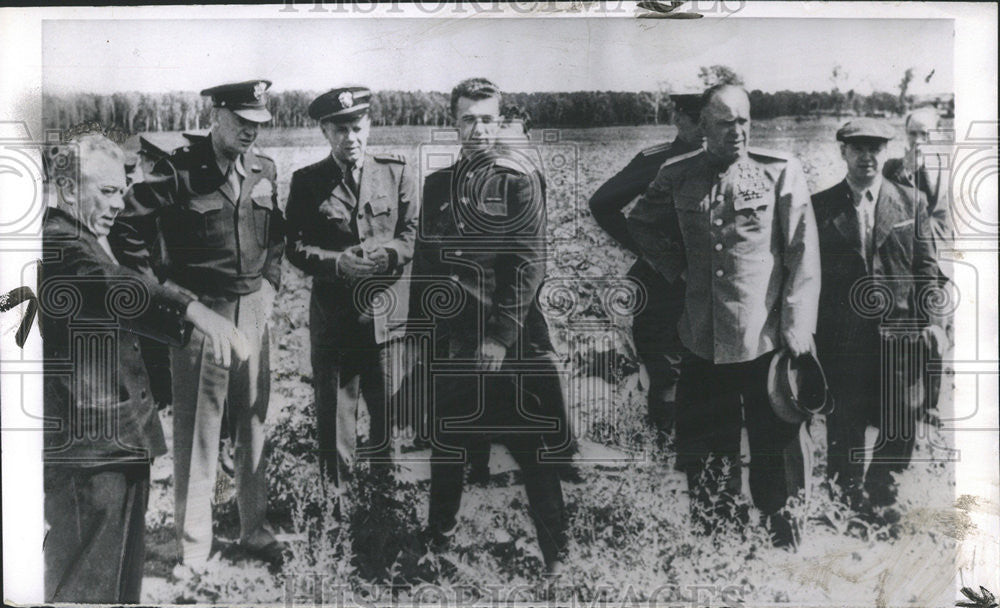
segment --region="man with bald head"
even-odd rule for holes
[[[919,190],[927,201],[927,211],[935,245],[939,249],[949,243],[953,236],[948,200],[948,189],[947,176],[943,171],[943,160],[939,154],[926,154],[921,148],[930,143],[931,133],[940,128],[940,118],[935,107],[923,107],[912,111],[906,118],[905,125],[907,140],[907,150],[902,158],[895,158],[887,160],[883,168],[884,177],[909,188]]]
[[[805,177],[799,161],[786,155],[749,148],[750,106],[747,91],[735,85],[721,85],[706,90],[700,119],[706,147],[668,160],[628,218],[629,229],[646,261],[670,282],[686,275],[685,302],[678,329],[685,350],[677,401],[677,464],[687,472],[693,519],[707,533],[719,518],[745,519],[734,505],[742,481],[739,473],[741,433],[744,419],[751,452],[749,482],[754,504],[766,517],[775,545],[794,543],[792,527],[779,513],[795,484],[786,481],[803,477],[787,463],[782,452],[796,441],[798,426],[782,421],[772,411],[765,386],[773,353],[785,348],[796,356],[812,351],[820,284],[818,235]]]

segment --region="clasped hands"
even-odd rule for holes
[[[390,257],[388,252],[383,246],[367,253],[360,246],[356,245],[346,250],[339,255],[336,264],[337,275],[352,281],[357,281],[368,277],[386,273],[389,268]]]

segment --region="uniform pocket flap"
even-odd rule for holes
[[[192,211],[202,214],[221,210],[225,203],[221,195],[213,193],[212,195],[191,198],[188,203],[188,208]]]
[[[391,212],[388,196],[387,198],[385,194],[377,194],[370,199],[366,204],[369,208],[373,216],[374,215],[379,215]]]

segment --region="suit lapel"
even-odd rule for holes
[[[884,180],[880,189],[875,210],[874,243],[874,251],[877,253],[891,232],[894,225],[905,219],[903,210],[901,208],[899,198],[896,194],[894,185],[889,180]]]
[[[836,210],[832,222],[842,236],[859,258],[864,259],[860,238],[859,227],[852,194],[846,180],[839,183],[835,198]]]

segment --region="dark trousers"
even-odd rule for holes
[[[521,470],[527,496],[529,513],[535,526],[539,544],[546,563],[551,563],[566,546],[566,532],[565,509],[559,477],[556,469],[548,464],[540,462],[538,455],[543,446],[539,435],[525,434],[506,434],[490,438],[506,446]],[[444,449],[435,443],[432,453],[429,517],[429,526],[434,530],[446,532],[455,527],[464,487],[464,467],[467,457],[456,457],[453,449]],[[466,448],[466,455],[471,442],[482,442],[482,436],[470,435],[467,441],[449,441],[449,448]]]
[[[828,379],[836,404],[835,410],[827,416],[828,476],[835,480],[848,497],[855,498],[864,489],[874,505],[891,504],[895,496],[891,473],[903,471],[909,463],[914,446],[917,409],[910,404],[921,404],[919,382],[907,382],[898,369],[883,370],[880,354],[826,354],[822,362],[829,371]],[[876,427],[879,431],[868,472],[864,474],[865,429],[869,425]],[[901,360],[895,367],[909,367]],[[890,386],[883,378],[890,379],[895,386]]]
[[[548,431],[546,427],[557,421],[543,412],[537,395],[528,391],[517,391],[514,375],[507,371],[433,377],[435,400],[432,413],[432,451],[429,526],[434,530],[446,532],[454,527],[464,488],[464,470],[471,453],[494,441],[505,445],[520,468],[527,494],[529,513],[535,525],[541,550],[547,564],[556,559],[566,544],[566,526],[565,511],[558,469],[544,458],[550,450],[550,441],[559,431]]]
[[[342,315],[330,318],[339,311],[331,310],[322,300],[314,295],[311,307],[311,357],[318,436],[320,464],[326,478],[336,484],[356,459],[386,464],[391,458],[391,441],[389,407],[396,389],[397,374],[393,371],[392,356],[395,351],[387,344],[376,344],[373,323],[359,323]],[[364,447],[356,450],[356,419],[359,400],[363,395],[370,418],[369,443]],[[350,327],[336,326],[348,322]]]
[[[148,462],[93,469],[45,466],[45,519],[49,527],[43,545],[45,568],[45,602],[50,603],[81,603],[114,604],[139,602],[145,556],[145,514],[148,502],[150,467]]]
[[[647,396],[649,422],[659,429],[668,432],[673,429],[676,412],[676,396],[684,349],[678,334],[677,325],[684,308],[684,283],[679,281],[677,285],[671,285],[656,271],[640,260],[630,269],[628,276],[640,283],[646,294],[646,306],[633,318],[632,333],[637,353],[645,366],[649,377],[649,384]]]
[[[750,450],[749,485],[754,504],[764,515],[773,516],[784,506],[796,479],[802,478],[800,472],[790,470],[785,450],[796,441],[799,425],[784,422],[772,412],[766,387],[770,353],[752,361],[732,364],[716,364],[688,353],[683,361],[678,396],[677,439],[679,466],[687,473],[693,517],[696,523],[708,524],[710,515],[731,519],[737,516],[733,503],[741,488],[741,428],[745,422]]]

